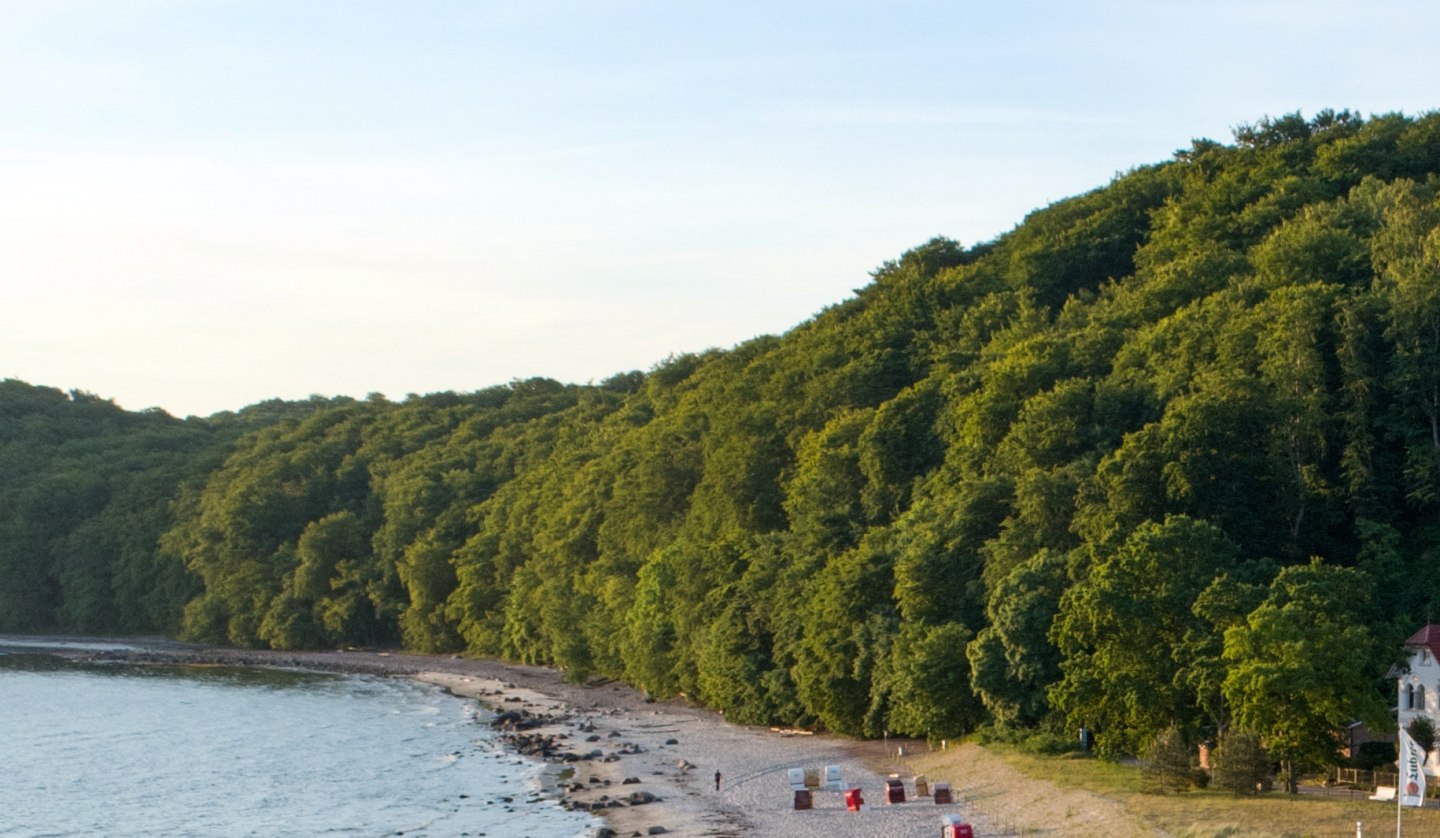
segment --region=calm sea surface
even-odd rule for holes
[[[473,705],[430,687],[399,679],[359,678],[251,669],[77,665],[54,658],[0,652],[0,836],[473,836],[550,838],[593,834],[598,822],[537,796],[539,766],[502,751],[492,731],[475,720]]]

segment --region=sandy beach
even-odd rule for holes
[[[577,686],[550,669],[463,658],[366,651],[282,652],[225,649],[159,640],[82,642],[58,639],[8,638],[35,648],[72,656],[137,662],[204,663],[285,667],[416,678],[481,703],[499,714],[500,728],[512,745],[546,758],[549,790],[569,806],[597,812],[613,835],[774,836],[801,838],[828,836],[874,836],[881,838],[940,834],[942,815],[957,815],[974,825],[977,836],[1003,834],[1001,820],[973,805],[958,785],[953,805],[936,805],[931,797],[917,796],[914,778],[896,759],[900,748],[923,749],[923,743],[903,742],[878,743],[729,724],[716,713],[680,700],[652,701],[626,685],[602,681]],[[822,772],[828,766],[838,766],[844,788],[859,788],[865,803],[858,812],[847,809],[842,793],[813,791],[811,810],[797,810],[789,778],[791,768]],[[897,771],[905,787],[906,803],[886,803],[886,778]]]
[[[574,771],[558,784],[570,804],[600,811],[618,836],[645,835],[658,826],[668,834],[695,836],[909,836],[939,834],[941,814],[958,814],[979,824],[979,814],[960,805],[936,806],[930,797],[915,798],[914,775],[902,775],[907,803],[885,804],[884,744],[877,748],[848,740],[728,724],[714,712],[674,702],[649,703],[627,687],[616,685],[583,688],[565,697],[522,687],[517,681],[431,671],[416,677],[501,710],[512,709],[545,722],[526,732],[537,737],[553,737],[559,747],[582,758],[560,764]],[[795,810],[789,769],[823,771],[828,765],[840,768],[843,788],[860,788],[865,803],[858,812],[849,811],[840,792],[814,791],[811,810]],[[633,795],[658,797],[655,802],[630,805]],[[717,770],[721,775],[718,791],[714,780]]]

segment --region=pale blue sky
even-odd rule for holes
[[[270,397],[470,390],[538,374],[578,383],[793,326],[867,282],[870,269],[939,233],[971,245],[1012,229],[1030,209],[1105,184],[1117,171],[1165,159],[1198,136],[1229,141],[1233,125],[1293,111],[1423,112],[1440,107],[1439,3],[1417,2],[546,2],[41,0],[0,4],[0,378],[92,391],[134,410],[156,405],[178,415],[233,409]]]

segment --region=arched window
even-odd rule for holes
[[[1424,685],[1416,685],[1413,708],[1424,712],[1427,708],[1425,690]]]
[[[1402,692],[1401,709],[1406,710],[1414,709],[1414,684],[1406,683]]]

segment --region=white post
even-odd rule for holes
[[[1401,823],[1402,803],[1404,795],[1404,783],[1403,779],[1404,769],[1404,727],[1401,718],[1401,707],[1407,703],[1402,700],[1397,700],[1397,754],[1398,758],[1396,762],[1397,775],[1396,780],[1396,800],[1397,804],[1396,827],[1396,838],[1401,838]],[[1401,696],[1406,695],[1403,677],[1396,685]]]

